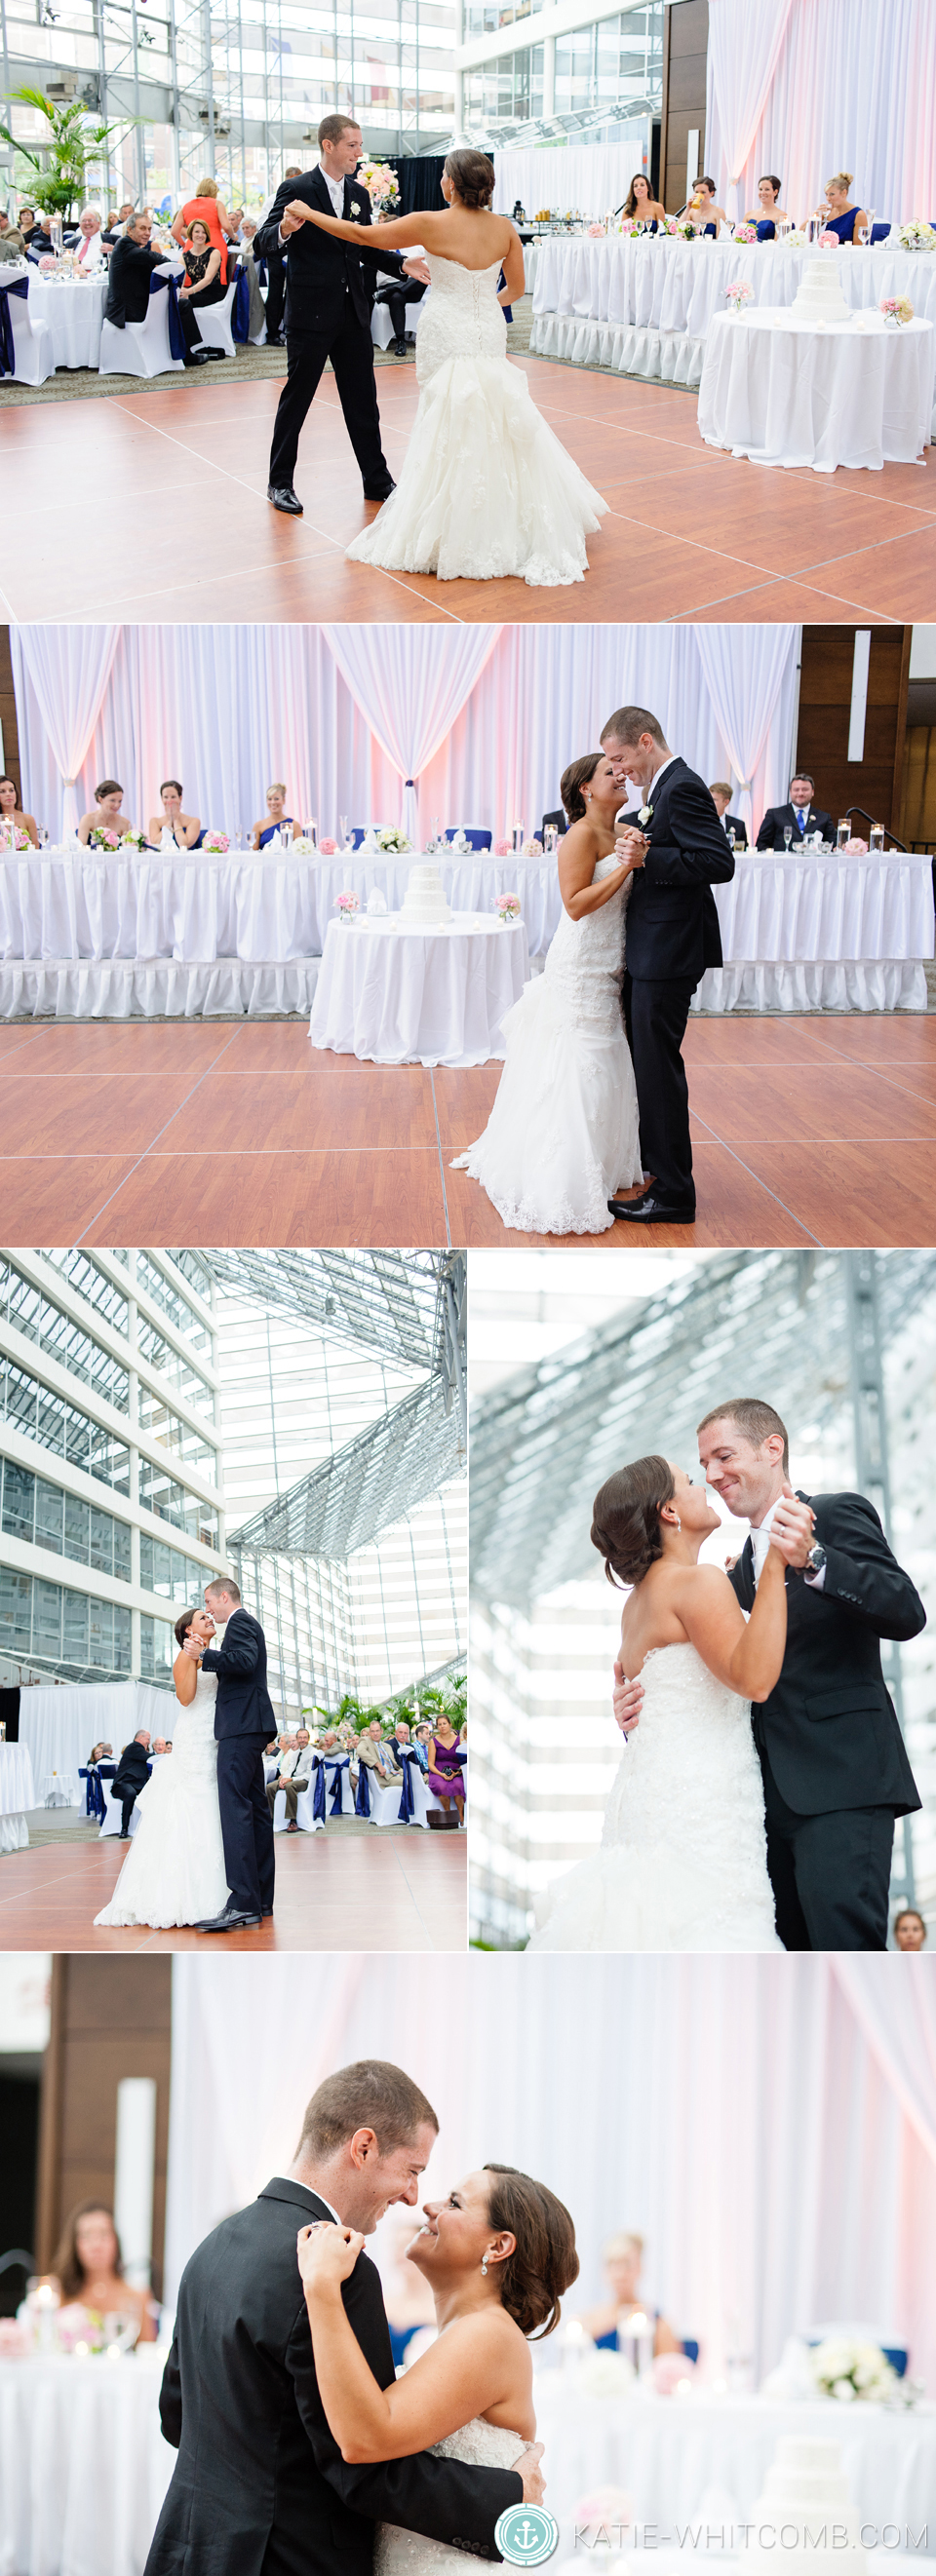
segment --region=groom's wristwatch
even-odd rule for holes
[[[827,1557],[825,1549],[818,1541],[814,1541],[807,1555],[805,1571],[811,1572],[815,1577],[826,1567]]]

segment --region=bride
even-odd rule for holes
[[[698,1562],[701,1544],[721,1524],[701,1485],[660,1456],[648,1456],[612,1474],[595,1499],[591,1539],[605,1560],[606,1576],[628,1588],[621,1625],[621,1661],[628,1678],[642,1671],[645,1693],[640,1726],[628,1740],[609,1798],[600,1849],[555,1882],[547,1897],[548,1915],[529,1943],[531,1950],[765,1951],[780,1949],[767,1864],[762,1778],[750,1720],[750,1701],[766,1699],[779,1678],[785,1650],[787,1621],[781,1504],[772,1523],[772,1538],[748,1623],[724,1571]]]
[[[201,1657],[214,1635],[214,1623],[208,1611],[198,1608],[184,1612],[174,1625],[179,1651],[172,1670],[180,1712],[175,1722],[172,1752],[158,1763],[136,1803],[140,1821],[109,1905],[94,1918],[97,1925],[171,1928],[217,1917],[229,1903],[216,1783],[215,1705],[217,1676],[201,1672]]]
[[[465,147],[448,154],[441,184],[449,211],[415,214],[380,225],[380,243],[390,248],[424,247],[433,290],[419,320],[416,365],[421,401],[398,483],[373,522],[347,549],[350,558],[384,568],[436,574],[440,579],[521,577],[531,586],[564,586],[581,579],[587,569],[585,541],[608,508],[537,412],[522,370],[507,361],[503,303],[524,295],[523,249],[512,222],[490,212],[495,172],[486,154]],[[361,228],[296,200],[287,211],[358,247]]]
[[[561,2296],[578,2277],[579,2265],[570,2213],[548,2189],[510,2166],[487,2165],[441,2201],[425,2203],[425,2220],[407,2252],[432,2287],[439,2331],[434,2344],[396,2381],[382,2389],[372,2374],[343,2308],[341,2285],[353,2270],[366,2241],[357,2231],[323,2221],[299,2230],[298,2255],[312,2337],[317,2384],[331,2431],[347,2462],[390,2461],[427,2449],[472,2464],[511,2469],[536,2436],[529,2337],[549,2335],[559,2322]],[[465,2552],[392,2525],[377,2524],[373,2576],[427,2576],[463,2567]]]
[[[631,829],[622,836],[628,854],[616,857],[614,819],[621,802],[621,786],[604,754],[590,754],[572,763],[562,776],[561,796],[570,827],[559,846],[558,867],[563,913],[541,976],[532,979],[505,1018],[506,1063],[485,1133],[454,1163],[480,1181],[506,1226],[540,1234],[597,1233],[614,1225],[607,1199],[643,1180],[635,1083],[622,1012],[625,910],[633,872],[644,864],[644,837]]]

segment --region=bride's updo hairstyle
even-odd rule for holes
[[[190,1630],[194,1619],[198,1614],[203,1605],[197,1604],[192,1608],[188,1609],[183,1612],[175,1623],[174,1632],[177,1644],[181,1649]]]
[[[570,825],[585,816],[587,809],[581,790],[592,779],[603,755],[599,752],[581,757],[569,765],[564,772],[560,784],[561,801]]]
[[[652,1454],[615,1472],[601,1488],[594,1501],[590,1539],[605,1561],[606,1578],[614,1585],[632,1587],[638,1584],[664,1552],[659,1518],[662,1506],[674,1498],[675,1488],[671,1469],[664,1458]]]
[[[526,2338],[545,2339],[560,2322],[560,2298],[577,2279],[580,2269],[572,2219],[560,2200],[547,2188],[513,2167],[490,2163],[482,2169],[491,2178],[488,2193],[488,2214],[491,2227],[511,2233],[516,2238],[516,2249],[498,2268],[502,2304]]]
[[[445,174],[450,180],[461,202],[471,209],[489,208],[495,185],[494,167],[487,155],[477,149],[458,148],[447,155],[444,166]]]

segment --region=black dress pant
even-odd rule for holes
[[[266,254],[268,279],[268,287],[265,307],[267,336],[268,340],[279,336],[281,332],[285,297],[286,271],[285,255],[281,251]]]
[[[385,304],[389,311],[394,335],[398,340],[406,336],[406,309],[409,305],[420,302],[428,290],[419,280],[408,279],[397,284],[386,284],[378,289],[376,301]]]
[[[187,296],[177,298],[178,315],[187,353],[203,345],[197,319],[199,308],[223,301],[227,290],[221,283],[219,279],[193,299]]]
[[[889,1893],[895,1816],[890,1808],[872,1806],[812,1816],[797,1815],[781,1797],[763,1750],[760,1756],[765,1795],[768,1869],[775,1895],[777,1932],[787,1951],[884,1951],[887,1946]]]
[[[275,1870],[272,1819],[264,1782],[263,1757],[269,1733],[262,1735],[239,1735],[224,1737],[218,1740],[217,1782],[225,1864],[230,1906],[237,1911],[261,1914],[272,1912]]]
[[[121,1833],[123,1839],[129,1835],[132,1812],[136,1800],[137,1792],[133,1790],[125,1794],[121,1793],[121,1808],[122,1814]]]
[[[641,1157],[644,1171],[654,1175],[660,1197],[695,1208],[690,1137],[688,1089],[681,1049],[695,983],[689,979],[639,980],[626,975],[624,989],[625,1023],[634,1066],[638,1102]]]
[[[334,318],[314,329],[302,330],[287,324],[287,376],[277,408],[268,474],[272,487],[289,487],[293,484],[299,437],[327,360],[331,361],[347,428],[368,497],[385,498],[393,482],[382,448],[369,322],[358,319],[347,290]]]

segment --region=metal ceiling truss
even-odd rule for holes
[[[758,1393],[787,1418],[818,1428],[852,1398],[849,1319],[852,1253],[781,1251],[716,1255],[633,1313],[611,1319],[565,1349],[506,1379],[471,1410],[471,1582],[481,1597],[522,1607],[567,1580],[583,1578],[597,1563],[588,1535],[594,1494],[609,1473],[627,1460],[660,1451],[692,1469],[698,1420],[719,1397]],[[886,1346],[936,1285],[936,1251],[872,1254],[880,1334]]]
[[[285,1312],[309,1328],[325,1330],[384,1359],[420,1371],[447,1371],[449,1336],[447,1291],[452,1288],[464,1298],[464,1255],[445,1252],[246,1250],[210,1250],[204,1256],[221,1291]]]
[[[465,1453],[458,1413],[446,1400],[444,1380],[437,1374],[392,1408],[373,1425],[228,1537],[232,1553],[292,1555],[343,1561],[400,1520],[465,1468]]]

